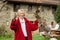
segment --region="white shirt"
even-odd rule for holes
[[[56,24],[55,28],[54,29],[54,30],[58,30],[59,28],[59,24]]]
[[[50,30],[58,30],[59,28],[59,24],[56,24],[54,28],[52,28],[52,25],[49,25]]]
[[[22,19],[19,18],[21,25],[22,30],[25,37],[27,37],[27,33],[26,28],[25,21],[26,20]]]
[[[51,31],[53,29],[52,26],[52,25],[47,26],[50,28]]]

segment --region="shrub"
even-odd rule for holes
[[[60,22],[60,5],[58,5],[57,8],[56,12],[54,16],[55,16],[55,20],[56,22]]]
[[[0,36],[4,36],[5,34],[5,25],[2,24],[0,27]]]

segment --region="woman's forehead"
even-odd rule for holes
[[[24,13],[24,10],[23,9],[19,9],[18,12],[19,13]]]

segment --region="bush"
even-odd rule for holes
[[[12,38],[14,36],[9,33],[5,33],[5,36],[4,37],[8,38]]]
[[[56,12],[54,16],[55,16],[55,20],[56,22],[60,22],[60,5],[58,5],[57,8]]]
[[[2,24],[0,27],[0,36],[4,36],[5,34],[5,25]]]

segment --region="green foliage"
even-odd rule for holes
[[[56,22],[60,22],[60,5],[58,5],[55,15],[55,18]]]
[[[0,36],[4,36],[5,34],[5,26],[2,24],[0,27]]]
[[[5,33],[5,36],[4,37],[8,38],[12,38],[14,36],[9,33]]]

